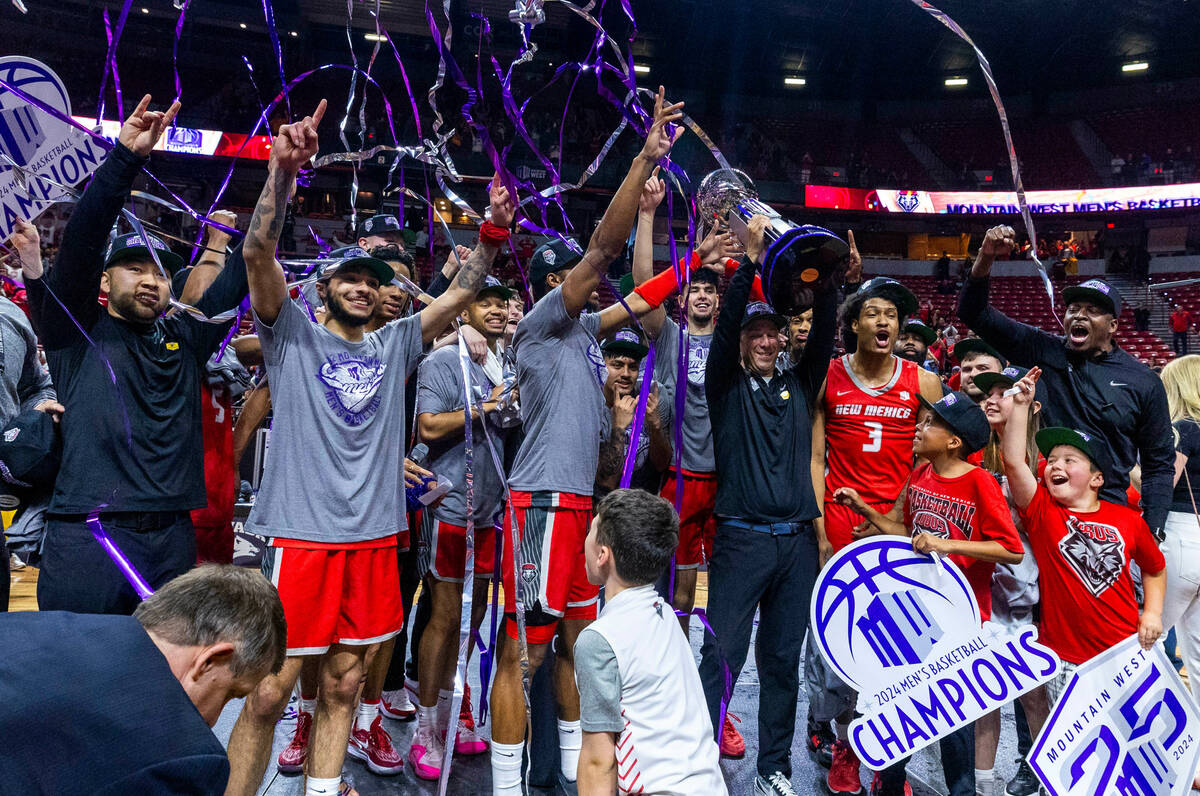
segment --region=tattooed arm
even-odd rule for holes
[[[430,343],[448,327],[453,319],[473,301],[477,292],[481,288],[499,249],[481,239],[444,292],[420,312],[422,336],[425,343]],[[492,223],[499,227],[508,228],[512,223],[515,212],[515,205],[507,190],[496,177],[489,190]]]
[[[259,319],[268,326],[273,325],[287,296],[287,285],[282,270],[275,262],[275,255],[288,201],[299,170],[318,150],[317,127],[326,109],[326,101],[322,100],[314,114],[297,123],[281,126],[272,146],[267,180],[254,211],[243,247],[252,308]]]

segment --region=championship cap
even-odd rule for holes
[[[1035,436],[1035,442],[1042,455],[1048,458],[1052,450],[1059,445],[1066,445],[1075,448],[1085,454],[1094,465],[1102,471],[1106,470],[1104,464],[1107,458],[1107,447],[1103,440],[1099,440],[1090,434],[1081,430],[1064,427],[1050,427],[1040,430]]]
[[[782,315],[778,313],[768,304],[764,302],[753,302],[746,306],[744,318],[740,327],[744,329],[752,323],[758,320],[768,320],[775,324],[777,328],[781,329],[787,326],[788,320]]]
[[[172,274],[185,264],[183,258],[173,252],[165,242],[155,236],[147,234],[144,239],[140,233],[133,232],[113,237],[106,254],[104,264],[105,270],[118,261],[128,259],[142,259],[153,262],[153,257],[146,245],[146,239],[158,255],[159,260],[167,271]]]
[[[917,319],[912,319],[907,322],[902,331],[905,333],[914,334],[922,338],[926,346],[932,345],[937,340],[937,335],[936,331],[926,324]]]
[[[485,277],[484,285],[476,292],[476,299],[486,295],[495,295],[500,297],[506,301],[515,296],[516,292],[505,285],[498,279],[493,276],[489,275]]]
[[[382,260],[370,256],[362,249],[358,247],[349,247],[342,252],[342,257],[327,264],[323,269],[320,276],[320,281],[326,281],[343,270],[353,267],[364,267],[371,271],[377,278],[381,285],[390,284],[395,281],[395,272],[389,264]]]
[[[928,401],[922,396],[918,396],[921,405],[932,412],[961,438],[966,453],[973,453],[983,448],[989,440],[991,430],[984,412],[969,396],[962,392],[950,392],[934,403]]]
[[[570,268],[582,259],[582,254],[578,250],[578,243],[570,239],[572,246],[561,240],[555,239],[537,248],[531,258],[529,266],[529,277],[531,285],[538,286],[543,284],[546,276],[557,271]]]
[[[402,232],[402,226],[395,216],[389,215],[376,214],[365,219],[359,224],[358,233],[359,238],[375,235],[383,236],[389,234],[399,236]]]
[[[1123,301],[1119,291],[1113,286],[1101,279],[1090,279],[1078,285],[1063,289],[1063,302],[1068,305],[1076,301],[1089,301],[1103,308],[1115,317],[1119,316],[1121,312]]]
[[[967,337],[956,343],[952,350],[953,357],[961,363],[964,356],[973,353],[979,353],[991,356],[998,360],[1003,368],[1007,364],[1007,360],[997,350],[980,337]]]
[[[613,337],[604,341],[601,345],[602,352],[607,355],[623,355],[632,357],[638,360],[642,359],[648,351],[648,347],[642,343],[640,334],[635,329],[625,328],[616,332]]]
[[[1009,389],[1027,374],[1028,370],[1014,365],[1009,365],[999,372],[985,372],[977,374],[972,378],[974,383],[985,396],[989,393],[995,385],[1001,385]]]
[[[0,432],[0,476],[7,485],[25,488],[49,487],[53,485],[61,463],[62,443],[56,424],[48,413],[32,409],[21,412],[11,419]]]
[[[858,293],[865,300],[874,297],[884,298],[894,303],[902,317],[908,317],[917,313],[919,306],[916,298],[912,292],[898,281],[887,277],[877,276],[863,283],[860,287]]]

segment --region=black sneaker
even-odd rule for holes
[[[806,746],[817,764],[822,767],[828,769],[832,763],[832,749],[835,738],[831,729],[827,723],[813,721],[810,716],[807,726]]]
[[[1008,796],[1033,796],[1039,792],[1040,783],[1025,759],[1021,758],[1018,762],[1018,768],[1014,777],[1007,785],[1005,792]]]

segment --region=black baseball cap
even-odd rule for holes
[[[865,300],[874,297],[884,298],[895,304],[901,316],[906,317],[916,314],[919,308],[918,302],[914,294],[898,281],[887,277],[877,276],[863,283],[860,287],[858,293]]]
[[[391,284],[396,279],[394,270],[387,262],[370,256],[362,249],[358,247],[350,247],[345,249],[341,257],[325,265],[320,276],[320,281],[327,281],[337,273],[352,267],[364,267],[371,271],[377,278],[381,285]]]
[[[582,253],[576,241],[569,239],[571,245],[559,239],[555,239],[537,248],[531,258],[529,265],[529,277],[531,285],[538,286],[543,284],[546,276],[564,269],[571,268],[582,259]]]
[[[1089,301],[1105,309],[1116,318],[1121,314],[1123,301],[1119,291],[1113,286],[1101,279],[1090,279],[1080,284],[1065,288],[1062,295],[1064,303],[1068,305],[1076,301]]]
[[[61,463],[62,443],[58,429],[49,413],[30,409],[19,413],[8,422],[0,433],[0,477],[6,485],[23,488],[39,488],[53,486]]]
[[[626,355],[638,360],[642,359],[648,351],[648,347],[641,342],[641,336],[635,329],[625,328],[616,332],[613,337],[606,340],[601,344],[601,351],[607,355]]]
[[[1007,365],[1007,360],[995,348],[979,337],[969,337],[961,340],[953,347],[952,352],[955,359],[961,363],[965,355],[973,353],[979,353],[991,356],[998,360],[1002,368]]]
[[[486,295],[496,295],[507,301],[516,295],[515,291],[503,284],[500,280],[493,276],[489,275],[485,277],[484,285],[476,292],[476,299]]]
[[[974,383],[985,396],[989,393],[995,385],[1001,385],[1008,388],[1014,385],[1027,374],[1028,370],[1014,365],[1009,365],[999,372],[985,372],[977,374],[972,378]]]
[[[1048,458],[1052,450],[1059,445],[1068,445],[1084,453],[1095,466],[1103,472],[1106,458],[1106,450],[1104,442],[1081,430],[1064,427],[1050,427],[1038,431],[1035,436],[1035,442],[1042,455]]]
[[[153,256],[146,244],[147,240],[156,253],[164,269],[173,274],[185,264],[183,258],[173,252],[165,242],[155,236],[147,234],[143,237],[140,233],[132,232],[114,237],[111,241],[105,257],[104,268],[106,269],[123,260],[134,259],[153,261]]]
[[[761,319],[765,319],[774,323],[778,328],[782,329],[788,325],[788,319],[783,315],[778,313],[768,304],[764,302],[752,302],[746,308],[744,318],[740,327],[744,329],[752,323]]]
[[[399,236],[402,232],[402,226],[395,216],[389,215],[376,214],[365,219],[358,225],[358,238],[367,237],[373,235],[384,235],[391,234]]]
[[[926,345],[929,346],[933,344],[937,337],[936,331],[926,324],[921,321],[916,319],[912,319],[907,322],[903,328],[902,332],[917,335],[921,337]]]
[[[932,412],[942,421],[951,428],[962,441],[966,453],[973,453],[983,448],[987,443],[990,437],[991,430],[984,412],[968,395],[960,391],[947,393],[938,401],[931,403],[922,396],[918,396],[921,405]]]

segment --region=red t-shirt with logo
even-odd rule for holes
[[[1138,631],[1139,614],[1129,562],[1136,561],[1146,575],[1162,572],[1166,563],[1141,515],[1130,508],[1101,500],[1097,512],[1072,512],[1051,497],[1045,486],[1039,485],[1032,501],[1020,514],[1038,564],[1041,595],[1041,624],[1039,640],[1071,664],[1082,664]]]
[[[960,477],[948,478],[936,474],[929,462],[922,462],[913,472],[905,502],[905,524],[913,535],[924,532],[946,539],[965,541],[997,541],[1009,552],[1023,553],[1023,547],[1000,485],[990,473],[977,466]],[[952,554],[949,559],[964,572],[974,592],[983,621],[990,618],[992,577],[995,564],[959,554]]]

